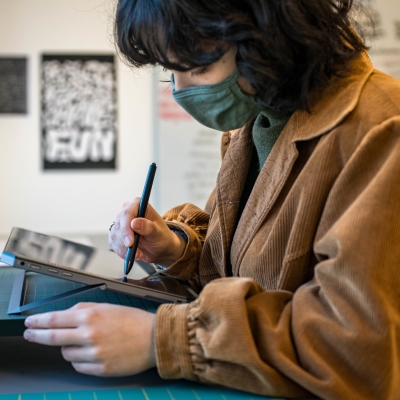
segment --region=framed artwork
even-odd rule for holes
[[[27,57],[0,57],[0,114],[27,114]]]
[[[115,64],[114,55],[65,55],[43,54],[41,60],[41,119],[42,163],[44,170],[86,169],[116,169],[117,130],[117,102]]]

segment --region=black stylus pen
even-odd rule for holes
[[[145,215],[149,199],[155,175],[156,169],[157,168],[155,163],[152,163],[149,168],[144,188],[140,202],[138,211],[137,218],[143,218]],[[139,243],[140,235],[135,232],[133,246],[129,247],[126,256],[124,266],[124,274],[127,275],[131,270],[134,263],[137,249]]]

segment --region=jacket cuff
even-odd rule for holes
[[[196,279],[197,275],[193,276],[198,264],[202,248],[202,244],[196,232],[185,224],[178,222],[166,222],[170,229],[179,230],[184,232],[188,238],[185,250],[182,256],[173,264],[164,270],[165,273],[180,280],[188,281],[192,279]]]
[[[192,365],[190,354],[188,328],[188,320],[189,304],[178,305],[168,304],[163,304],[158,308],[156,316],[155,337],[157,367],[159,375],[164,379],[183,379],[196,380]]]

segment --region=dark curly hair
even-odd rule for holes
[[[298,109],[311,109],[310,93],[324,89],[333,75],[342,76],[346,74],[351,60],[359,56],[366,46],[352,28],[348,16],[354,0],[118,0],[115,21],[115,40],[119,51],[128,63],[137,67],[148,65],[160,65],[165,68],[183,71],[216,62],[232,43],[237,46],[237,65],[241,75],[255,88],[257,101],[263,106],[279,112],[292,112]],[[204,43],[212,42],[217,46],[211,51],[205,51]]]

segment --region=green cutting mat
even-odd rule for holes
[[[156,387],[129,389],[111,390],[89,391],[67,392],[13,395],[0,395],[0,400],[253,400],[262,399],[285,400],[280,398],[263,397],[246,393],[230,390],[205,387],[198,385],[192,384],[186,387],[178,385],[174,385],[163,387]]]
[[[119,304],[138,308],[155,313],[160,304],[155,302],[106,290],[97,289],[83,294],[71,297],[26,311],[19,315],[8,315],[7,312],[11,293],[15,277],[21,270],[11,267],[0,267],[0,336],[14,336],[21,335],[25,329],[23,323],[25,319],[28,315],[58,310],[63,310],[70,307],[79,302],[89,302]],[[81,284],[45,275],[33,273],[27,275],[23,301],[23,304],[30,303],[45,298],[69,291],[84,286]]]

